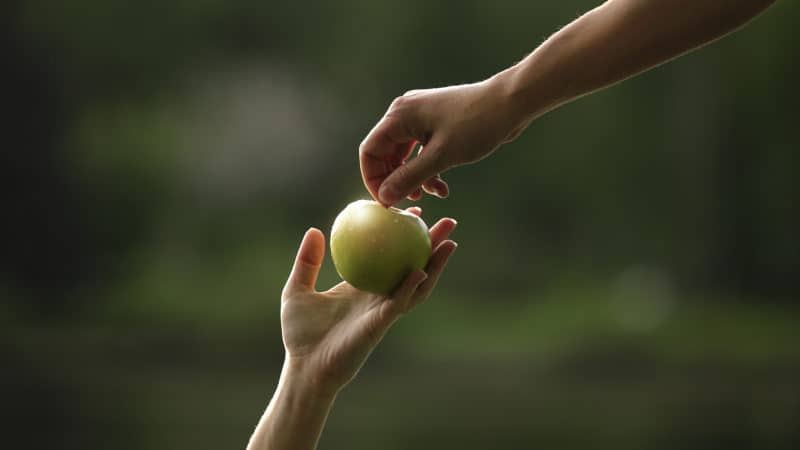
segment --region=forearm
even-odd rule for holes
[[[248,450],[311,450],[315,448],[336,395],[336,391],[322,386],[309,376],[304,368],[288,362],[284,364],[278,386],[247,447]]]
[[[724,35],[738,28],[772,4],[775,0],[610,0],[574,21],[553,35],[519,64],[498,75],[505,83],[519,113],[527,121],[569,101],[620,81],[667,61]]]

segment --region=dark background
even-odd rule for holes
[[[345,203],[366,196],[358,174],[357,146],[394,97],[410,89],[478,81],[519,60],[552,32],[598,2],[583,1],[412,2],[254,2],[203,0],[173,2],[73,0],[6,3],[0,9],[3,131],[0,158],[0,393],[4,448],[222,449],[243,447],[274,389],[283,357],[278,317],[279,295],[300,238],[309,225],[327,230]],[[351,386],[339,396],[319,449],[617,449],[800,448],[800,241],[798,113],[800,69],[797,46],[800,4],[783,0],[737,34],[644,75],[564,107],[536,121],[522,137],[482,163],[447,173],[453,198],[421,201],[429,224],[441,216],[457,217],[459,249],[432,299],[396,326]],[[328,258],[318,287],[338,281]]]

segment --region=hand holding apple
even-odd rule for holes
[[[321,391],[332,395],[353,378],[367,357],[394,321],[427,298],[436,284],[448,259],[458,245],[447,238],[457,224],[453,219],[446,218],[438,221],[421,240],[434,249],[423,262],[425,271],[413,268],[390,294],[376,294],[360,290],[345,281],[324,292],[317,292],[314,287],[325,254],[325,237],[319,230],[311,228],[304,236],[291,274],[283,291],[281,309],[282,334],[287,353],[287,370],[291,371],[294,378],[303,380],[314,385]],[[422,211],[418,208],[410,208],[403,214],[418,216]]]
[[[286,355],[279,383],[268,406],[249,441],[247,449],[314,449],[330,409],[339,390],[353,378],[368,356],[394,321],[415,306],[426,300],[434,287],[448,259],[456,248],[456,243],[446,239],[457,224],[453,219],[441,219],[425,234],[426,264],[424,270],[413,269],[389,295],[373,294],[358,289],[343,281],[325,292],[317,292],[314,288],[325,253],[325,239],[323,233],[313,228],[308,230],[303,238],[292,271],[281,296],[281,326]],[[410,208],[405,212],[418,217],[422,211],[418,208]]]

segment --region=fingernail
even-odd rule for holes
[[[400,194],[396,188],[393,185],[385,184],[381,186],[379,192],[379,196],[382,202],[390,205],[396,203],[399,199]]]

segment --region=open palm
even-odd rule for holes
[[[283,291],[281,309],[281,321],[283,338],[288,358],[305,366],[318,376],[319,380],[337,388],[342,387],[353,378],[367,357],[393,323],[400,317],[425,300],[433,289],[449,257],[457,247],[456,243],[446,239],[456,226],[455,220],[446,218],[438,221],[430,230],[433,252],[424,271],[418,270],[411,272],[389,297],[360,291],[345,281],[324,292],[317,292],[314,287],[325,253],[325,238],[321,231],[312,228],[304,236],[291,274]],[[419,215],[422,211],[418,208],[409,208],[409,212]]]

